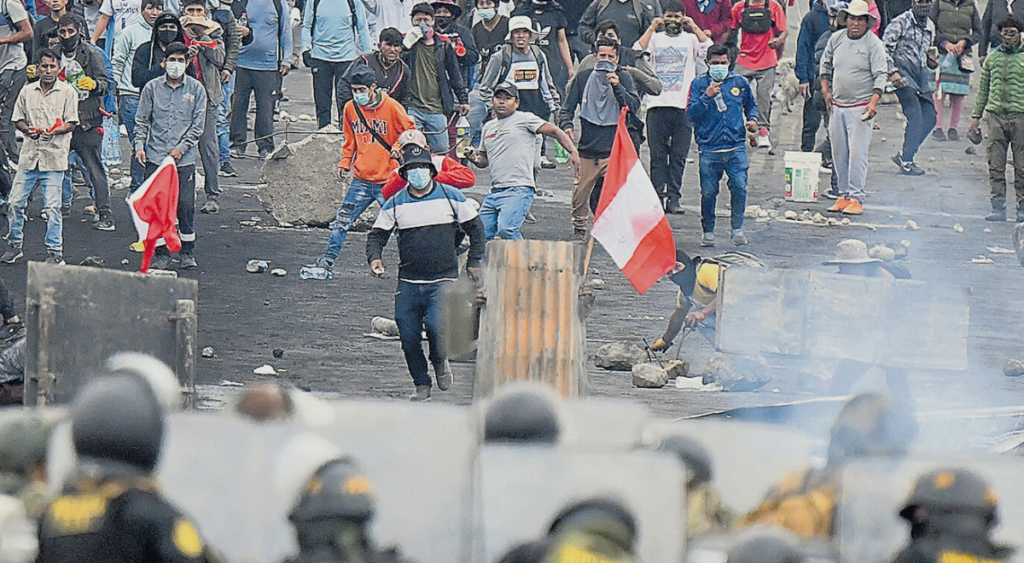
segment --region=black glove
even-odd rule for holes
[[[303,51],[301,55],[304,66],[308,68],[312,68],[312,57],[310,51]]]

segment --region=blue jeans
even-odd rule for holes
[[[228,119],[231,101],[231,97],[234,91],[235,81],[235,76],[233,72],[228,83],[222,83],[222,89],[224,93],[224,98],[221,103],[218,114],[216,126],[219,146],[219,159],[221,165],[231,162],[229,135],[229,123]]]
[[[448,143],[448,121],[444,114],[429,114],[413,108],[409,108],[407,113],[409,117],[413,119],[417,129],[424,133],[431,148],[431,152],[435,154],[443,154],[449,152]]]
[[[520,231],[522,225],[535,197],[535,190],[527,185],[497,190],[492,190],[484,199],[480,209],[479,214],[484,225],[485,239],[490,240],[498,236],[503,239],[517,240],[523,238]]]
[[[467,115],[467,119],[470,123],[471,139],[471,143],[474,147],[479,146],[482,126],[487,121],[489,108],[484,102],[478,90],[474,90],[469,92],[469,102],[470,110]]]
[[[20,249],[23,243],[23,228],[25,220],[25,211],[29,197],[34,187],[38,183],[44,197],[44,207],[47,217],[47,226],[45,241],[48,251],[62,255],[62,218],[60,210],[61,202],[61,187],[65,171],[41,172],[37,170],[24,170],[19,168],[14,179],[10,196],[8,216],[9,224],[8,246]]]
[[[135,122],[139,99],[138,95],[121,95],[118,99],[119,105],[118,112],[121,123],[125,126],[131,146],[134,147],[134,140]],[[145,172],[144,166],[135,159],[133,154],[131,160],[130,169],[131,179],[130,190],[133,191],[140,186],[144,180]]]
[[[749,164],[745,148],[741,148],[728,152],[700,152],[699,170],[701,190],[701,224],[704,233],[713,233],[715,226],[715,211],[720,182],[724,173],[728,175],[727,185],[731,195],[731,226],[733,230],[743,229],[747,190],[747,176]]]
[[[92,182],[91,177],[83,162],[76,152],[72,150],[69,153],[69,166],[67,171],[63,173],[62,207],[70,207],[73,202],[73,192],[72,173],[74,169],[79,169],[91,190]]]
[[[417,284],[399,280],[395,300],[395,316],[400,335],[401,344],[408,368],[416,386],[432,386],[432,381],[428,371],[427,359],[422,350],[422,333],[425,329],[428,341],[430,363],[437,364],[443,362],[446,358],[439,339],[439,328],[443,302],[443,289],[449,282],[440,282],[424,284]]]
[[[359,179],[353,178],[351,184],[337,213],[335,220],[331,222],[331,233],[324,257],[332,263],[336,260],[347,236],[348,231],[352,223],[376,200],[382,207],[385,201],[382,195],[383,184],[372,184]]]
[[[907,119],[905,134],[901,155],[904,162],[913,162],[918,150],[936,124],[937,116],[933,99],[931,93],[922,94],[909,87],[896,89],[896,93],[901,105],[903,113]]]

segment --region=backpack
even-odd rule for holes
[[[758,7],[750,7],[750,0],[744,0],[744,4],[741,19],[741,28],[744,33],[755,34],[761,34],[768,33],[774,26],[771,13],[770,6],[772,0],[766,0],[765,5]]]
[[[504,82],[511,66],[512,50],[512,46],[506,43],[501,46],[501,64],[498,76],[498,83]],[[546,62],[546,58],[543,54],[539,47],[531,43],[529,46],[531,52],[538,63],[538,71],[542,77],[544,74],[544,66]]]

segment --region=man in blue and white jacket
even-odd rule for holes
[[[393,231],[397,231],[399,256],[398,287],[395,296],[395,316],[407,365],[415,385],[415,392],[409,400],[424,401],[430,398],[432,384],[422,346],[422,331],[426,331],[429,347],[429,355],[439,390],[448,391],[453,381],[453,375],[439,337],[443,290],[446,285],[458,279],[457,238],[461,231],[468,235],[470,243],[466,272],[474,280],[478,279],[485,248],[484,227],[477,211],[457,189],[434,181],[437,172],[428,147],[410,143],[403,150],[402,165],[398,172],[408,183],[407,187],[386,201],[367,238],[367,258],[372,274],[381,278],[385,270],[381,255]]]
[[[730,70],[729,49],[723,45],[713,45],[707,52],[708,73],[693,80],[690,89],[687,116],[692,123],[700,155],[699,167],[701,191],[701,221],[703,233],[701,246],[710,247],[715,245],[714,235],[716,202],[723,173],[728,175],[728,185],[731,196],[731,216],[732,242],[738,246],[747,244],[748,240],[743,231],[749,163],[744,144],[747,132],[757,131],[759,112],[748,80]]]

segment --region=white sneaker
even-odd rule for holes
[[[769,136],[767,129],[762,127],[757,137],[757,148],[761,148],[770,149],[772,145],[771,144]]]

